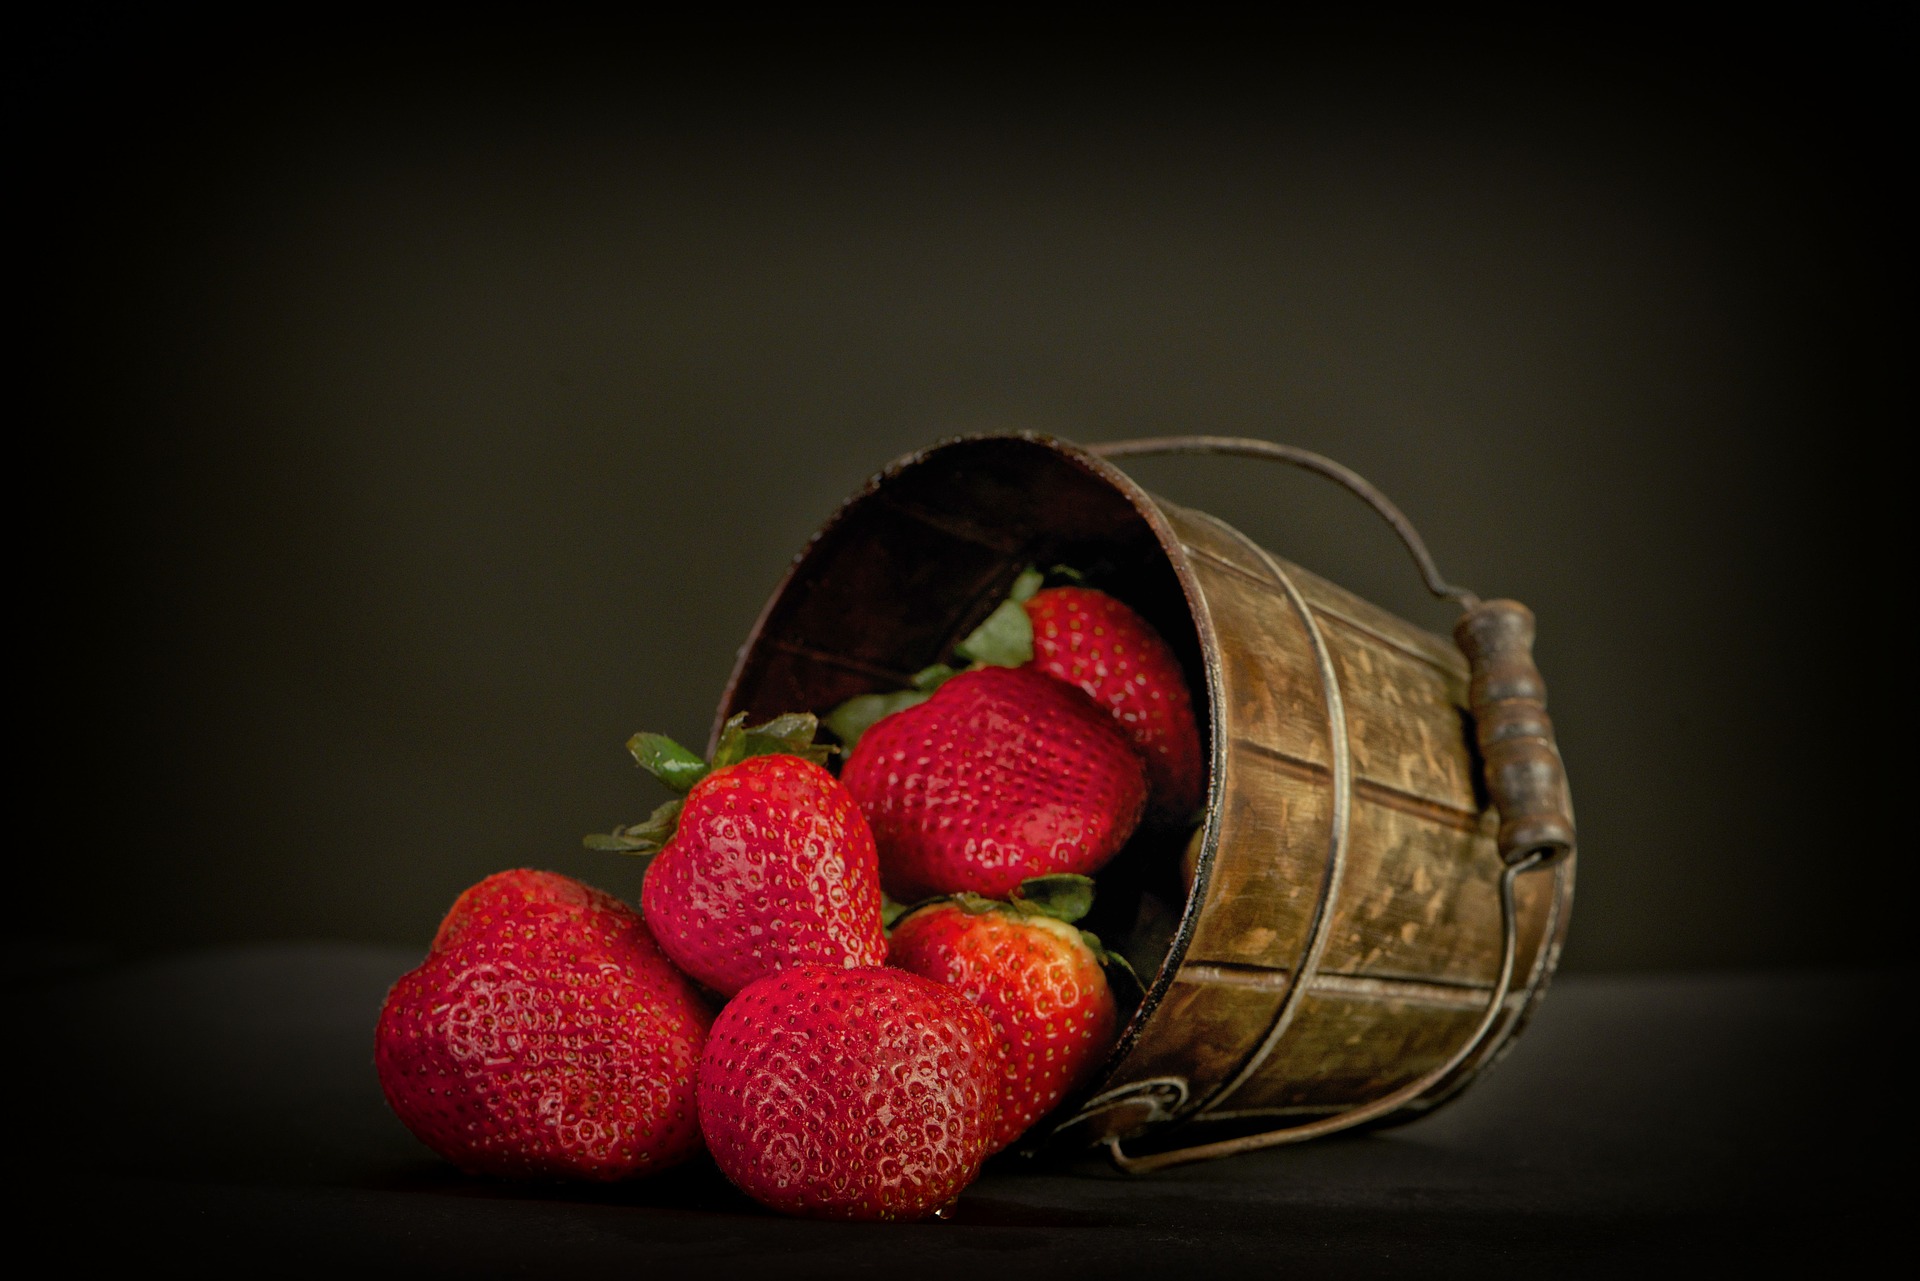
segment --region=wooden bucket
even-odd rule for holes
[[[899,688],[985,618],[1026,564],[1105,565],[1114,588],[1167,638],[1185,665],[1211,767],[1205,822],[1171,848],[1140,840],[1101,874],[1094,927],[1105,939],[1139,926],[1153,903],[1168,903],[1169,940],[1096,1083],[1033,1132],[1043,1146],[1107,1144],[1116,1164],[1136,1171],[1418,1116],[1453,1095],[1507,1047],[1543,994],[1567,926],[1573,881],[1571,812],[1531,651],[1531,615],[1513,602],[1484,602],[1442,582],[1412,529],[1382,496],[1336,463],[1278,445],[1206,438],[1121,443],[1093,450],[1025,434],[952,439],[893,463],[843,506],[798,556],[744,645],[716,719],[826,709],[855,694]],[[1170,450],[1257,454],[1308,467],[1347,485],[1396,525],[1434,590],[1467,607],[1455,643],[1420,629],[1267,552],[1214,517],[1150,496],[1105,458]]]

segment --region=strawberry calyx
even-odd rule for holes
[[[1030,915],[1044,915],[1072,924],[1084,918],[1094,904],[1095,882],[1085,874],[1059,873],[1026,879],[1014,891],[1010,903],[1020,912]]]
[[[904,904],[899,902],[882,891],[882,929],[890,933],[895,924],[920,906],[920,903]]]
[[[1033,630],[1024,603],[1052,582],[1085,583],[1085,575],[1071,567],[1057,564],[1044,572],[1031,565],[1021,570],[1005,596],[987,618],[953,647],[952,655],[962,666],[936,662],[912,675],[907,689],[854,696],[832,709],[820,720],[850,751],[864,732],[883,717],[926,701],[946,681],[960,672],[986,666],[1018,668],[1034,659]]]
[[[1033,631],[1023,603],[1042,589],[1046,576],[1030,565],[1017,575],[1007,595],[983,621],[954,647],[955,655],[973,665],[1017,667],[1031,661],[1033,656]]]
[[[637,733],[625,744],[638,765],[676,793],[640,823],[616,827],[611,833],[586,835],[583,844],[591,850],[649,856],[663,848],[675,832],[686,793],[712,773],[754,756],[778,754],[795,755],[823,766],[837,749],[813,742],[820,722],[812,713],[787,713],[755,726],[747,726],[747,713],[737,713],[724,723],[712,760],[704,759],[666,735],[649,732]]]

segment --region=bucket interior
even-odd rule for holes
[[[1173,543],[1150,500],[1112,469],[1070,447],[1031,437],[981,437],[945,443],[897,462],[842,507],[800,555],[769,603],[743,651],[715,723],[741,710],[755,720],[798,710],[823,714],[850,696],[905,688],[916,671],[951,657],[951,648],[993,611],[1024,567],[1071,566],[1136,610],[1168,641],[1183,667],[1202,737],[1203,760],[1211,760],[1213,724],[1201,639],[1169,546]],[[1150,989],[1186,903],[1179,858],[1190,831],[1142,832],[1097,876],[1096,906],[1083,925],[1132,962]]]

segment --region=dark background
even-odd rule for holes
[[[19,966],[242,941],[325,938],[421,946],[458,890],[500,867],[545,865],[632,895],[636,870],[579,848],[581,834],[642,816],[658,798],[621,748],[642,727],[701,743],[735,650],[789,559],[840,501],[894,456],[956,432],[1033,428],[1083,442],[1186,431],[1259,436],[1316,448],[1362,471],[1404,507],[1454,581],[1531,603],[1583,830],[1568,970],[1874,963],[1894,957],[1890,759],[1883,744],[1912,715],[1892,634],[1903,482],[1888,439],[1909,354],[1907,211],[1890,193],[1912,161],[1894,22],[1840,10],[1812,30],[1785,20],[1304,21],[1282,26],[627,29],[468,17],[436,23],[295,8],[245,22],[181,5],[160,16],[83,8],[32,32],[17,118],[18,460],[28,750],[18,792],[29,816]],[[1274,550],[1438,631],[1449,625],[1383,527],[1321,481],[1245,462],[1184,459],[1129,466],[1150,489],[1225,517]]]

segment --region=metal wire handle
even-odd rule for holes
[[[1282,461],[1330,478],[1362,499],[1387,521],[1411,553],[1429,591],[1438,598],[1456,601],[1469,611],[1480,604],[1480,598],[1469,590],[1445,582],[1423,540],[1405,515],[1382,493],[1359,474],[1330,458],[1298,447],[1245,438],[1206,436],[1144,438],[1085,446],[1089,452],[1107,459],[1156,454],[1215,454],[1260,457]]]

